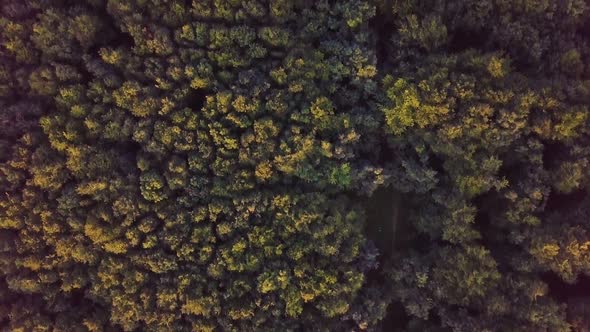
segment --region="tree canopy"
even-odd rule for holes
[[[0,326],[11,331],[390,331],[584,331],[590,328],[590,290],[564,296],[556,288],[583,289],[590,281],[590,8],[583,0],[423,0],[401,1],[373,0],[4,0],[0,6],[0,304]],[[396,223],[403,223],[391,237],[402,238],[392,250],[378,246],[367,230],[372,224],[390,222],[368,218],[367,203],[377,189],[396,191]],[[382,321],[397,310],[404,319],[383,328]]]

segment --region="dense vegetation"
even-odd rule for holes
[[[61,0],[4,0],[0,6],[0,325],[11,331],[233,331],[380,330],[385,317],[401,317],[383,330],[434,331],[590,331],[590,317],[590,224],[590,4],[582,0]],[[387,235],[374,230],[377,224],[389,230]]]

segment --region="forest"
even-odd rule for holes
[[[180,331],[400,331],[417,332],[590,331],[590,0],[0,0],[0,331]]]

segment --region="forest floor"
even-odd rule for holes
[[[373,241],[379,250],[381,256],[379,262],[385,262],[389,257],[395,253],[396,249],[404,245],[406,238],[404,235],[407,225],[403,222],[406,218],[408,207],[404,203],[403,197],[401,193],[390,187],[378,189],[364,204],[366,215],[366,227],[365,231],[368,238]],[[381,331],[393,332],[394,331],[402,331],[408,320],[403,307],[400,303],[393,302],[389,307],[387,315],[381,323]]]
[[[400,236],[399,232],[403,222],[399,221],[405,216],[405,211],[402,204],[401,193],[389,187],[378,189],[365,203],[366,219],[366,236],[375,243],[381,254],[386,256],[392,254]]]

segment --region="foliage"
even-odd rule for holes
[[[477,1],[261,0],[134,0],[5,0],[0,7],[0,319],[9,331],[134,331],[377,330],[393,300],[406,308],[409,330],[493,331],[497,330],[556,331],[587,328],[588,293],[563,301],[546,281],[548,274],[572,286],[590,274],[590,129],[589,12],[584,0]],[[389,186],[400,193],[404,204],[403,239],[391,257],[383,257],[364,233],[368,223],[362,203],[377,189]]]
[[[361,99],[376,91],[374,60],[366,34],[373,7],[357,1],[308,5],[289,1],[109,1],[62,1],[10,1],[2,6],[2,55],[9,63],[2,68],[2,124],[10,129],[2,133],[2,190],[0,224],[3,234],[2,290],[7,293],[3,318],[10,330],[55,329],[65,325],[75,329],[224,330],[297,329],[319,325],[327,328],[363,326],[375,321],[372,307],[362,307],[378,287],[367,282],[367,267],[374,267],[374,256],[364,256],[368,243],[362,234],[362,208],[344,195],[346,189],[375,187],[382,182],[375,167],[355,157],[370,151],[359,134],[377,130],[377,115],[360,106]],[[18,294],[31,303],[25,310]],[[88,313],[95,302],[97,317]]]
[[[431,243],[418,251],[400,252],[390,269],[395,297],[403,303],[408,313],[420,320],[439,320],[441,325],[454,331],[531,330],[562,331],[581,323],[580,318],[566,317],[565,305],[551,293],[542,276],[556,274],[566,283],[575,283],[580,274],[588,274],[588,230],[587,215],[589,139],[587,73],[582,54],[588,39],[580,29],[589,16],[583,2],[543,1],[458,1],[416,1],[384,5],[382,10],[395,27],[390,43],[391,56],[385,60],[381,85],[385,95],[379,107],[384,116],[384,129],[397,158],[391,162],[391,182],[404,192],[417,194],[410,220],[420,238],[427,237]]]

